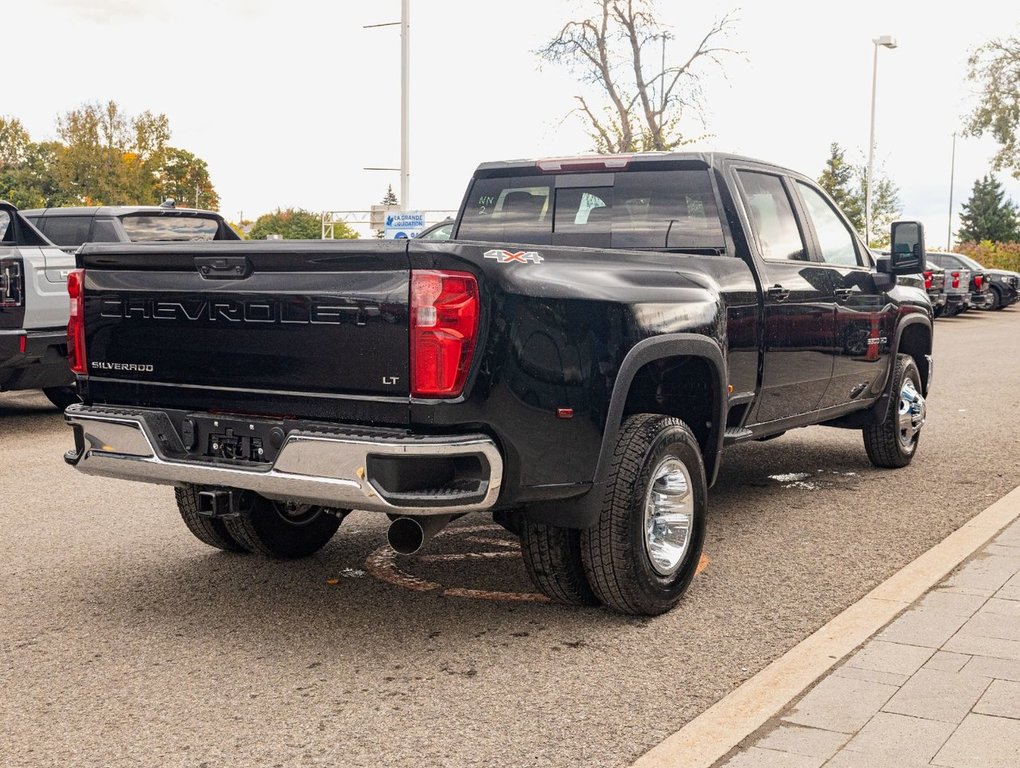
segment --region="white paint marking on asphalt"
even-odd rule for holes
[[[1017,487],[874,589],[860,600],[636,761],[631,768],[709,768],[747,737],[778,713],[844,658],[937,584],[954,569],[1020,516],[1020,491]]]
[[[790,473],[786,474],[769,475],[769,478],[780,483],[790,483],[804,480],[812,475],[809,473]]]

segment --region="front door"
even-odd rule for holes
[[[869,257],[848,224],[824,195],[812,185],[799,180],[793,185],[801,199],[806,218],[812,230],[816,255],[829,275],[826,281],[833,298],[835,309],[835,342],[832,378],[819,403],[820,408],[839,406],[861,399],[872,399],[883,386],[890,357],[896,311],[885,292],[877,289]]]
[[[747,423],[765,423],[816,410],[832,376],[835,337],[833,299],[828,268],[812,260],[804,223],[797,214],[788,181],[773,173],[746,169],[737,171],[759,254],[758,267],[762,275],[764,294],[764,331],[763,380],[758,402]]]

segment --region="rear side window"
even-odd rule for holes
[[[482,179],[474,181],[458,235],[460,239],[504,242],[622,248],[683,249],[716,249],[725,247],[722,225],[708,170],[678,170],[674,171],[632,171],[615,173],[573,174],[554,177],[525,177],[513,179]]]
[[[121,218],[121,224],[131,242],[156,241],[210,241],[215,239],[220,226],[216,219],[196,216],[164,215],[132,215]]]
[[[771,260],[808,260],[808,255],[793,210],[791,201],[780,178],[770,174],[748,171],[739,171],[738,176],[744,191],[749,213],[762,256]]]
[[[44,234],[54,243],[60,246],[71,247],[76,247],[85,242],[88,238],[91,221],[91,217],[85,216],[51,216],[43,217]]]
[[[0,242],[6,241],[13,238],[13,232],[9,232],[11,219],[8,213],[5,211],[0,210]]]

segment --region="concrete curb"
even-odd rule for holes
[[[764,724],[827,672],[840,660],[876,633],[899,613],[908,607],[1020,515],[1020,490],[1019,486],[983,511],[948,537],[913,561],[785,654],[637,760],[631,768],[709,768],[745,738]]]

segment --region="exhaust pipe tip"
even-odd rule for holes
[[[412,517],[406,516],[400,517],[392,521],[387,531],[387,540],[391,548],[399,554],[408,555],[416,553],[436,534],[450,522],[453,516],[445,515],[434,516]]]

